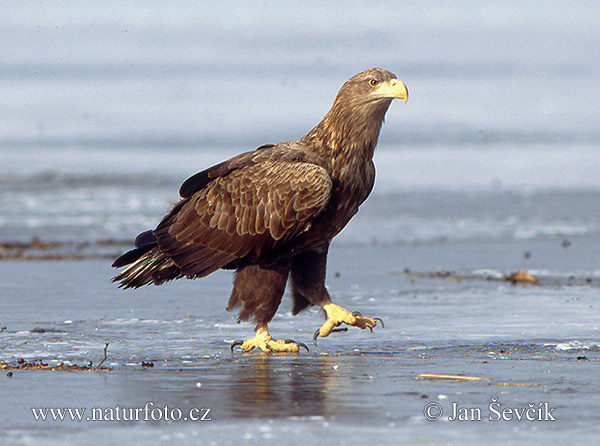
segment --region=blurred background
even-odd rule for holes
[[[319,122],[331,104],[340,85],[354,73],[376,65],[392,71],[409,86],[409,104],[395,103],[388,113],[376,157],[378,173],[375,195],[403,204],[392,216],[385,207],[376,223],[402,219],[403,223],[378,236],[388,241],[413,242],[441,238],[452,239],[475,230],[510,238],[598,233],[597,197],[600,192],[600,110],[595,96],[600,86],[600,23],[596,1],[497,1],[322,2],[308,6],[292,2],[217,3],[213,2],[3,2],[0,23],[0,160],[0,240],[56,239],[92,240],[129,237],[155,224],[175,199],[177,187],[187,176],[229,156],[268,143],[299,138]],[[541,221],[529,216],[532,202],[543,208]],[[580,215],[568,207],[579,201]],[[462,205],[459,216],[451,212]]]
[[[600,133],[600,114],[593,98],[598,86],[598,68],[600,48],[599,19],[596,2],[506,2],[323,2],[309,7],[293,2],[258,2],[216,5],[212,2],[57,2],[4,2],[0,23],[2,46],[0,50],[3,124],[0,129],[2,142],[115,144],[236,143],[251,147],[264,141],[299,137],[323,116],[341,83],[354,73],[375,65],[387,68],[406,81],[412,94],[410,108],[390,114],[384,141],[398,145],[503,141],[510,142],[538,141],[595,142]]]

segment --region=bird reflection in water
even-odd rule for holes
[[[279,417],[300,417],[329,416],[341,410],[335,396],[343,393],[342,389],[349,387],[348,377],[336,372],[336,361],[326,356],[315,358],[310,361],[289,357],[285,358],[272,355],[257,355],[240,360],[231,380],[235,384],[229,387],[232,412],[234,416],[264,418]]]

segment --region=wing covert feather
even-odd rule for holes
[[[310,227],[311,220],[323,211],[330,199],[332,187],[331,177],[325,169],[315,164],[292,160],[267,159],[255,164],[245,165],[207,183],[204,188],[180,202],[155,230],[160,248],[170,256],[186,275],[207,274],[226,265],[235,259],[251,255],[253,261],[259,261],[274,247],[284,244]]]

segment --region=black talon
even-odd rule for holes
[[[384,324],[382,319],[378,318],[372,318],[376,321],[379,321],[381,325],[382,328],[384,328]]]
[[[317,345],[317,339],[320,333],[320,329],[317,329],[314,334],[313,337],[313,342],[316,347]]]
[[[291,339],[287,339],[283,341],[286,343],[293,343],[297,345],[299,346],[297,347],[304,347],[307,351],[308,352],[309,350],[307,346],[303,343],[301,342],[297,342]]]
[[[363,318],[362,314],[360,312],[356,311],[355,310],[352,314],[353,316]]]
[[[234,347],[243,345],[244,341],[240,340],[235,340],[231,345],[231,351],[233,354]]]
[[[367,326],[370,330],[371,333],[373,333],[373,328],[369,326]]]
[[[309,352],[309,348],[304,343],[300,342],[296,342],[297,346],[298,344],[299,349],[300,347],[304,347],[307,351],[308,352]]]

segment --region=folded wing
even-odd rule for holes
[[[246,258],[253,263],[267,262],[272,253],[280,251],[298,235],[309,229],[314,218],[323,211],[330,199],[332,187],[331,178],[326,170],[318,165],[289,157],[272,158],[265,156],[226,169],[220,168],[220,175],[205,182],[201,180],[202,187],[179,203],[154,231],[159,248],[177,265],[181,274],[194,277],[207,275],[237,259]]]

